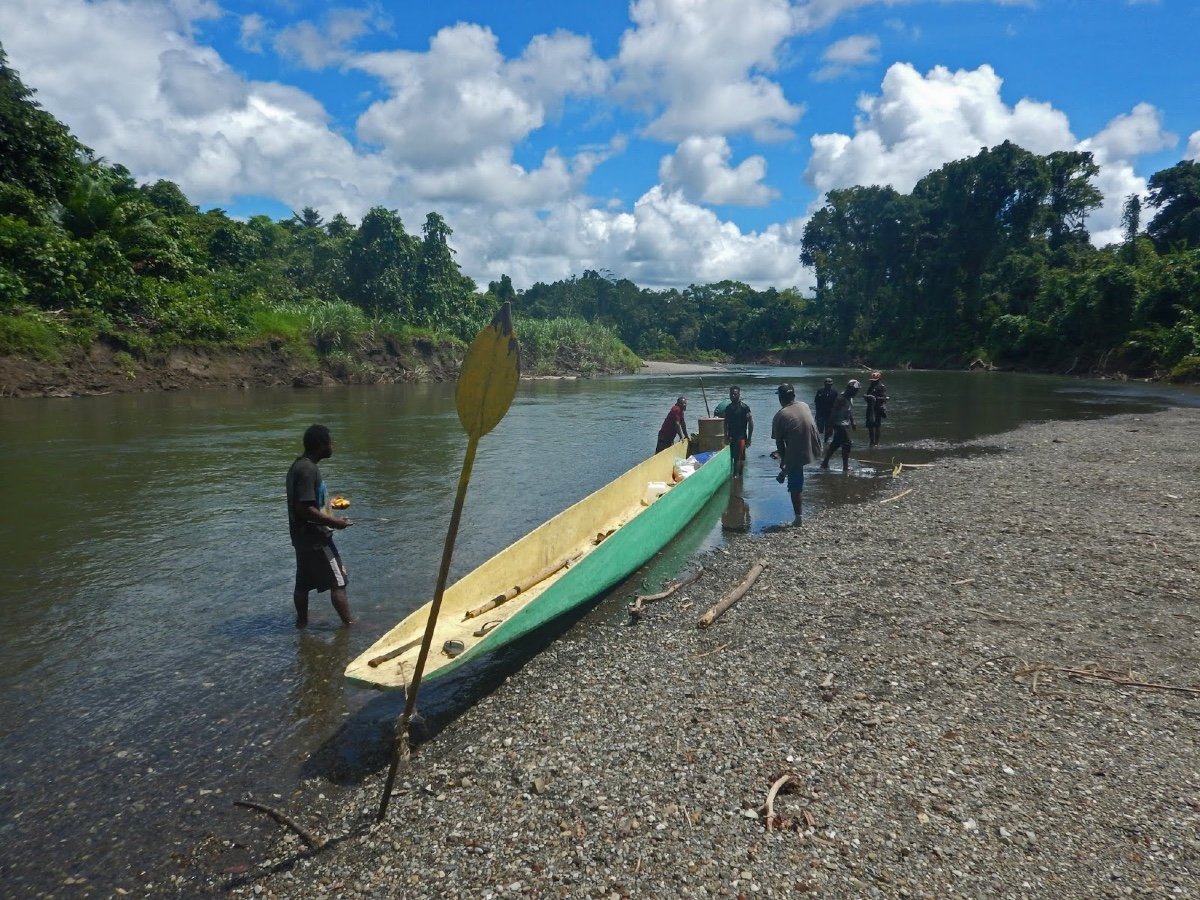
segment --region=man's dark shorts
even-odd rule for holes
[[[787,488],[790,493],[802,493],[805,479],[803,466],[794,469],[788,469],[787,474]]]
[[[295,548],[297,565],[295,585],[296,591],[308,592],[312,591],[323,592],[336,588],[346,588],[348,581],[346,570],[335,545],[331,542],[325,546],[313,548]]]
[[[830,454],[840,448],[847,454],[852,450],[852,443],[849,429],[847,426],[835,425],[833,428],[833,439],[830,448]]]

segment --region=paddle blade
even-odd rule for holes
[[[511,303],[505,302],[490,324],[477,335],[468,349],[457,383],[456,404],[459,419],[468,436],[478,438],[490,432],[504,417],[515,395],[520,373],[519,348],[511,320]]]

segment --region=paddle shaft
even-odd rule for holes
[[[434,597],[431,604],[426,627],[412,680],[408,687],[405,708],[396,738],[397,744],[393,753],[378,815],[378,821],[383,821],[401,756],[400,748],[402,741],[406,742],[409,727],[433,637],[448,578],[454,546],[459,527],[466,494],[476,454],[479,438],[472,435],[468,440],[466,453],[458,484],[456,496],[439,569]]]

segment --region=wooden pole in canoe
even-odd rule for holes
[[[467,490],[480,438],[492,430],[504,417],[514,397],[520,373],[519,350],[511,319],[511,303],[505,302],[490,324],[479,333],[469,347],[460,372],[456,390],[456,406],[461,425],[469,438],[437,578],[436,587],[412,680],[407,688],[406,705],[398,730],[377,819],[381,822],[385,817],[400,759],[409,756],[408,732],[443,599]]]
[[[568,567],[580,558],[582,554],[577,554],[552,564],[519,584],[496,596],[475,608],[468,610],[464,615],[464,621],[479,616],[516,597],[544,581],[562,569]]]

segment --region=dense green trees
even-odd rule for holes
[[[67,343],[107,338],[136,350],[183,341],[253,341],[264,336],[285,336],[321,350],[353,343],[352,332],[382,336],[420,332],[452,339],[468,337],[490,317],[494,302],[461,273],[450,248],[451,229],[438,213],[430,213],[419,237],[408,233],[396,212],[377,206],[357,226],[339,213],[326,223],[320,211],[309,207],[280,222],[261,215],[239,222],[218,209],[201,213],[175,184],[162,180],[140,187],[125,167],[97,159],[39,105],[0,51],[0,351],[53,356]]]
[[[1173,369],[1179,376],[1200,371],[1200,349],[1192,328],[1200,308],[1200,166],[1188,161],[1156,174],[1150,181],[1149,206],[1157,211],[1147,230],[1153,244],[1137,235],[1143,209],[1137,197],[1129,198],[1124,209],[1125,244],[1094,249],[1084,223],[1103,198],[1092,183],[1099,170],[1088,153],[1070,151],[1037,156],[1007,142],[970,158],[951,162],[920,180],[908,196],[875,186],[833,191],[805,228],[801,260],[816,270],[817,288],[808,317],[808,339],[840,359],[869,359],[877,364],[952,365],[980,357],[1002,364],[1058,370],[1117,367],[1142,374]]]

